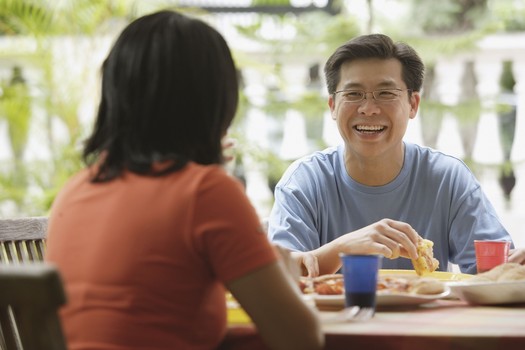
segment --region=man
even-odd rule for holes
[[[275,203],[269,219],[269,235],[272,241],[293,251],[306,253],[294,253],[303,265],[303,271],[311,275],[333,273],[341,267],[339,253],[370,254],[384,254],[383,268],[398,269],[413,269],[410,259],[417,259],[416,246],[419,236],[434,241],[434,255],[440,262],[439,270],[449,270],[449,262],[458,264],[462,272],[472,273],[476,272],[474,240],[512,240],[498,219],[495,211],[472,173],[462,161],[434,150],[403,141],[409,120],[415,118],[420,102],[420,92],[424,75],[424,64],[414,49],[403,43],[394,43],[387,35],[373,34],[354,38],[337,49],[325,64],[325,74],[329,94],[328,105],[344,141],[343,145],[318,152],[297,161],[286,171],[275,190]],[[517,252],[510,260],[523,260],[523,252]]]

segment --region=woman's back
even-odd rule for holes
[[[70,348],[126,349],[203,347],[212,348],[218,344],[225,331],[225,308],[223,283],[236,278],[257,267],[273,262],[276,258],[265,236],[261,232],[256,213],[247,201],[240,185],[217,166],[202,166],[191,163],[182,170],[162,177],[150,177],[127,173],[121,178],[105,183],[90,183],[88,170],[83,171],[71,180],[54,203],[49,228],[47,259],[57,264],[65,280],[69,302],[63,311],[63,321]]]

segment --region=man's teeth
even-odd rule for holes
[[[375,132],[382,131],[384,128],[384,126],[371,126],[360,125],[356,126],[356,128],[358,131],[371,132]]]

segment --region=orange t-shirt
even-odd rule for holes
[[[84,170],[72,178],[60,193],[53,205],[49,222],[46,259],[58,266],[65,284],[68,301],[61,314],[69,349],[213,349],[221,342],[226,330],[226,315],[224,282],[231,281],[278,259],[261,227],[256,213],[238,182],[229,176],[218,166],[203,166],[191,163],[180,171],[162,177],[150,177],[127,173],[121,178],[105,183],[90,184],[88,170]]]

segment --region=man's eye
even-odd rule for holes
[[[378,91],[378,98],[382,98],[389,99],[394,98],[398,95],[393,91],[387,90],[380,90],[382,91]]]
[[[362,96],[362,92],[358,91],[346,91],[343,95],[344,97],[353,98],[360,98]]]

